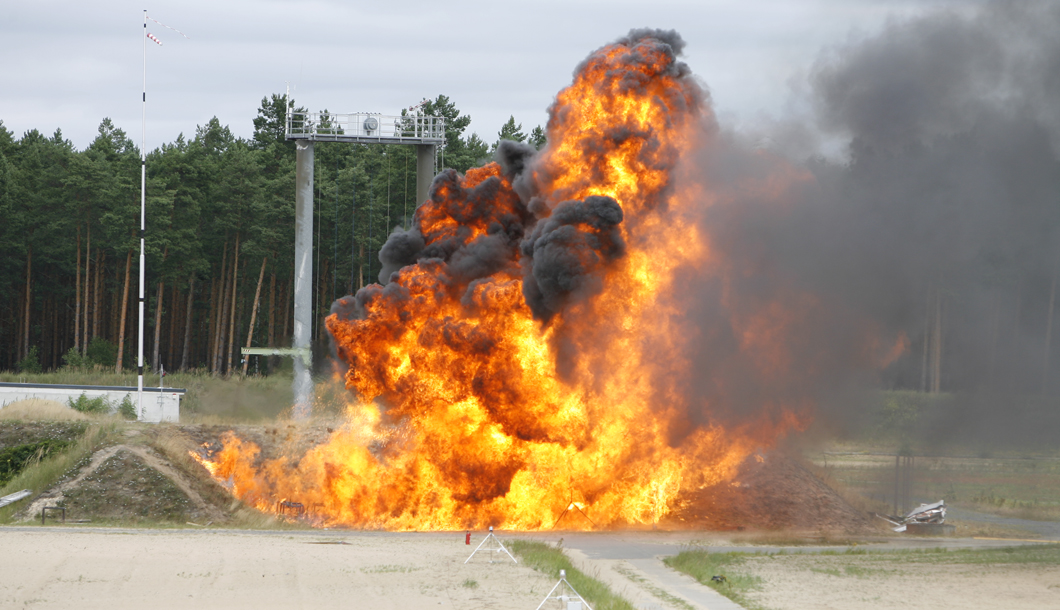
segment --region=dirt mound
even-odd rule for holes
[[[868,516],[852,507],[832,489],[801,465],[796,459],[780,454],[761,455],[757,454],[750,457],[742,464],[735,480],[694,492],[686,497],[673,518],[682,525],[715,530],[739,530],[746,529],[779,530],[788,529],[847,534],[864,533],[871,530],[872,526]]]
[[[71,478],[44,492],[21,512],[24,519],[36,519],[46,505],[66,508],[66,517],[71,520],[125,522],[149,521],[182,523],[190,521],[201,523],[224,520],[225,516],[221,510],[205,501],[196,488],[196,482],[177,470],[166,458],[146,447],[135,445],[115,445],[95,452],[87,463]]]
[[[88,416],[56,401],[44,399],[31,398],[12,402],[0,408],[0,420],[46,421],[67,421],[88,420]]]

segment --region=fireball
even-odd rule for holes
[[[309,508],[308,518],[318,525],[401,530],[450,530],[488,526],[524,530],[563,527],[610,527],[657,523],[672,514],[684,494],[731,481],[744,458],[806,422],[805,404],[771,401],[739,420],[723,418],[725,391],[698,392],[696,387],[728,388],[723,369],[706,371],[690,355],[707,332],[730,336],[734,358],[765,375],[783,375],[792,365],[784,341],[812,300],[797,301],[791,308],[768,302],[748,311],[732,307],[725,288],[733,271],[719,256],[694,218],[711,201],[710,184],[681,184],[678,168],[715,128],[707,97],[678,56],[684,43],[673,32],[637,31],[590,54],[551,107],[545,150],[503,142],[495,162],[461,175],[449,169],[437,176],[409,231],[395,233],[380,255],[392,275],[336,303],[326,322],[339,356],[348,366],[344,381],[351,394],[346,425],[303,454],[262,461],[257,446],[228,434],[220,451],[201,459],[235,496],[270,512],[281,499],[297,500]],[[705,329],[687,317],[689,277],[719,285],[720,307],[733,309],[720,330]]]

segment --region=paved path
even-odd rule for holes
[[[743,610],[742,607],[692,578],[668,567],[661,561],[664,557],[676,554],[689,543],[689,533],[675,535],[664,533],[642,534],[603,533],[565,533],[561,543],[577,568],[587,574],[605,582],[613,590],[627,599],[639,610]],[[556,536],[552,543],[559,543],[560,537]]]

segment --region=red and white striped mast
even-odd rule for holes
[[[143,354],[144,338],[145,290],[145,235],[146,143],[146,43],[149,39],[161,46],[162,42],[156,37],[147,31],[147,22],[149,18],[146,9],[142,12],[144,16],[143,27],[143,77],[141,143],[141,193],[140,220],[139,291],[138,349],[137,366],[138,370],[137,393],[137,409],[138,419],[142,419],[144,415],[143,406],[143,372],[144,358]],[[155,20],[151,19],[163,27],[172,30],[185,38],[189,38],[184,33]]]
[[[139,316],[138,320],[137,399],[137,411],[138,419],[143,419],[144,415],[143,406],[143,356],[144,335],[145,257],[145,209],[146,159],[145,137],[146,125],[146,43],[149,35],[147,31],[147,9],[143,13],[143,83],[142,106],[141,169],[140,229],[139,234],[140,245],[139,264]]]

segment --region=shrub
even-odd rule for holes
[[[126,420],[137,420],[138,416],[136,407],[131,400],[129,395],[126,394],[119,406],[118,411],[121,416]]]
[[[16,365],[20,373],[39,374],[43,371],[39,359],[39,352],[37,346],[32,346],[25,357],[19,361]]]
[[[111,405],[105,397],[100,397],[89,399],[83,391],[77,399],[68,399],[68,405],[75,410],[83,413],[96,414],[103,414],[110,413],[112,409]]]
[[[110,342],[99,337],[95,337],[89,343],[87,347],[85,356],[91,364],[103,366],[114,366],[117,358],[117,346]]]
[[[71,348],[61,357],[65,368],[75,370],[83,370],[87,369],[92,365],[91,361],[88,357],[81,354],[77,348]]]

